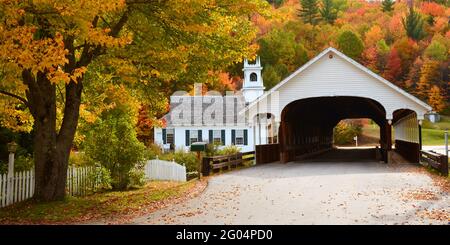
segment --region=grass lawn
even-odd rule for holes
[[[444,145],[444,133],[446,129],[450,131],[450,117],[448,116],[442,116],[441,114],[441,119],[440,121],[436,123],[432,123],[428,120],[424,120],[422,127],[422,139],[423,145]]]
[[[422,139],[423,145],[444,145],[444,130],[436,129],[424,129],[423,127],[422,132]]]
[[[446,128],[450,129],[450,117],[446,116],[442,116],[440,122],[436,123],[432,123],[426,120],[424,121],[422,129],[422,141],[423,145],[444,145],[444,133]],[[370,137],[379,138],[379,127],[376,125],[367,124],[362,129],[362,134]]]
[[[77,198],[73,197],[69,197],[65,200],[48,203],[35,203],[31,201],[26,201],[6,208],[0,209],[0,224],[15,223],[30,224],[34,223],[43,224],[53,224],[80,223],[88,221],[103,220],[115,220],[116,223],[121,223],[120,219],[127,219],[121,216],[130,217],[141,212],[149,212],[159,208],[171,201],[178,198],[188,197],[190,193],[196,190],[202,183],[197,180],[193,180],[183,183],[178,182],[160,181],[156,181],[148,182],[143,188],[125,191],[114,191],[99,193],[90,196]]]

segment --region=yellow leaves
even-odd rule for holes
[[[57,69],[51,69],[53,70],[47,73],[47,77],[50,81],[51,83],[56,84],[62,82],[66,83],[66,84],[70,82],[70,79],[69,74],[65,73],[62,69],[58,67]]]
[[[87,68],[85,67],[79,67],[81,68],[76,68],[72,74],[71,73],[70,77],[73,81],[77,81],[77,79],[82,77],[83,75],[87,70]]]
[[[63,65],[68,62],[67,61],[66,57],[67,51],[64,47],[62,34],[56,33],[55,38],[49,38],[34,40],[33,36],[37,30],[32,26],[25,26],[21,27],[17,27],[11,30],[5,30],[0,33],[0,59],[9,63],[12,63],[23,69],[30,69],[35,76],[39,71],[44,72],[58,66]]]
[[[51,68],[47,73],[47,77],[50,81],[51,83],[56,84],[62,82],[66,84],[67,84],[71,81],[77,82],[79,78],[81,78],[87,70],[87,68],[85,67],[76,68],[71,74],[65,72],[59,67],[56,69]]]
[[[113,37],[108,34],[111,30],[108,28],[104,29],[97,28],[93,29],[89,29],[88,32],[87,38],[87,42],[92,44],[94,45],[98,45],[103,46],[107,48],[118,47],[122,47],[126,45],[131,43],[132,39],[130,35],[128,35],[121,37],[117,38]]]
[[[33,119],[28,110],[17,109],[17,104],[18,106],[17,100],[12,99],[9,97],[0,94],[0,126],[8,128],[16,132],[30,132],[32,128],[33,123]]]

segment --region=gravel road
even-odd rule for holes
[[[199,196],[186,202],[171,206],[134,220],[134,224],[450,224],[450,194],[436,184],[430,176],[418,167],[409,164],[401,165],[384,164],[367,159],[354,160],[346,151],[340,154],[349,158],[336,157],[336,152],[329,153],[335,161],[327,161],[326,157],[300,162],[291,162],[286,164],[272,163],[230,172],[212,177],[205,191]]]

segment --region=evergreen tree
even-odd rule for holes
[[[269,3],[276,8],[282,5],[284,1],[285,0],[267,0],[268,4]]]
[[[385,12],[391,12],[393,10],[393,6],[395,2],[392,0],[383,0],[382,3],[382,11]]]
[[[319,19],[319,10],[317,0],[301,0],[301,7],[299,15],[303,20],[306,23],[313,25],[317,24],[317,23]]]
[[[333,24],[337,17],[337,10],[333,0],[322,0],[322,6],[320,10],[319,11],[323,20],[328,23],[331,24]]]
[[[414,8],[410,7],[409,10],[408,15],[404,18],[402,19],[402,23],[406,31],[406,33],[408,37],[417,41],[422,39],[425,35],[426,34],[424,30],[424,22],[421,16],[418,12],[414,11]]]

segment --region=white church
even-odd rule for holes
[[[254,101],[263,94],[265,88],[263,83],[261,62],[258,56],[255,63],[250,63],[246,58],[244,61],[244,79],[241,91],[233,94],[224,96],[218,93],[210,92],[205,95],[201,95],[201,84],[194,89],[194,96],[190,95],[184,92],[176,93],[170,97],[170,112],[163,117],[164,128],[154,128],[154,142],[162,146],[164,150],[189,150],[191,144],[197,142],[205,142],[217,144],[221,147],[230,145],[234,145],[240,148],[242,152],[253,151],[255,144],[276,143],[276,134],[266,129],[272,126],[270,118],[265,118],[260,120],[261,123],[258,128],[253,127],[240,113],[250,103]],[[224,116],[215,116],[220,114]]]

